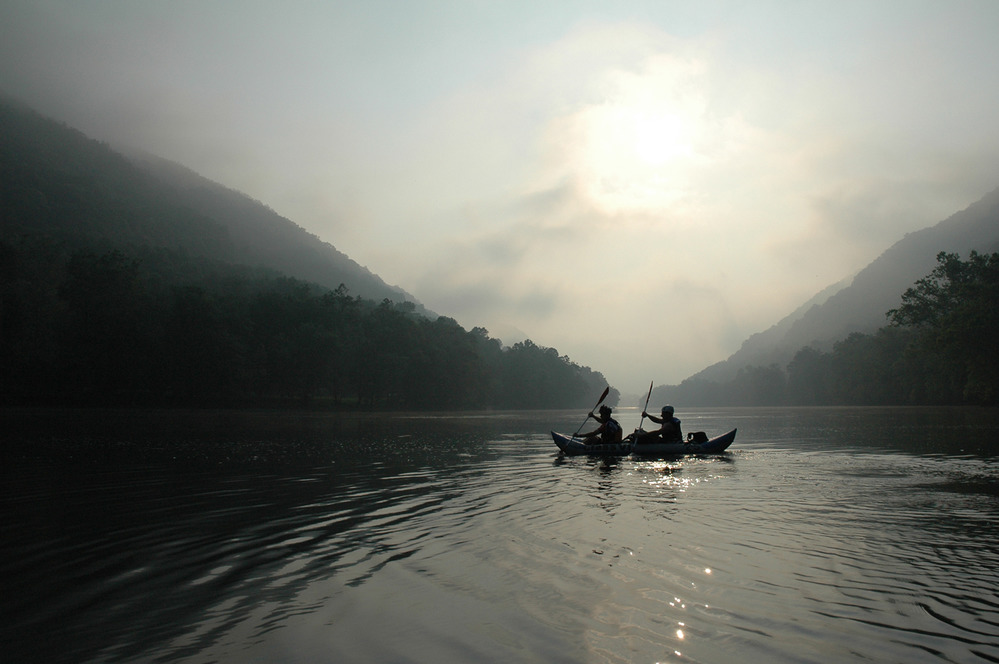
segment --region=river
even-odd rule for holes
[[[999,662],[999,411],[977,409],[821,409],[680,409],[684,430],[717,434],[738,427],[736,441],[725,455],[656,460],[560,458],[548,430],[576,431],[586,413],[572,411],[350,415],[301,412],[2,410],[2,621],[3,661],[16,662],[685,662]],[[616,411],[626,431],[638,426],[639,410]]]

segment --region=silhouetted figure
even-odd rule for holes
[[[600,424],[598,428],[590,432],[580,435],[585,439],[584,444],[609,444],[620,443],[622,440],[622,429],[619,423],[611,417],[612,409],[605,405],[600,407],[598,416],[590,412],[587,417],[597,420]]]
[[[661,409],[661,417],[652,416],[643,410],[642,417],[661,425],[658,430],[646,432],[638,430],[628,438],[633,439],[637,445],[653,443],[664,443],[683,442],[680,420],[674,416],[674,407],[667,405]]]

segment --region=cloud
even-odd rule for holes
[[[967,188],[940,180],[941,169],[926,158],[921,169],[913,167],[912,136],[872,135],[849,105],[827,101],[853,96],[841,78],[801,71],[795,81],[733,61],[716,39],[681,40],[653,27],[628,23],[608,25],[582,24],[557,41],[526,54],[502,77],[449,99],[441,116],[450,129],[452,150],[475,149],[483,154],[470,161],[482,167],[461,190],[466,217],[448,224],[457,237],[469,238],[451,268],[477,285],[464,306],[482,317],[497,316],[580,360],[632,375],[640,366],[634,348],[658,348],[664,380],[676,380],[733,352],[747,335],[764,329],[823,287],[859,269],[907,231],[931,224],[967,203]],[[437,275],[420,279],[420,292],[443,297],[445,281]],[[543,308],[527,304],[538,288],[545,293]]]

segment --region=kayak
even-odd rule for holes
[[[580,455],[599,456],[625,456],[629,455],[648,456],[678,456],[694,454],[718,454],[724,452],[734,441],[737,429],[735,429],[703,442],[685,442],[636,444],[629,442],[614,444],[600,444],[586,445],[581,438],[551,431],[554,442],[565,455],[574,456]]]

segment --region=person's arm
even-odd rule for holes
[[[596,433],[596,430],[592,432],[576,434],[577,437],[588,438],[592,436]],[[587,414],[587,422],[591,418],[596,419],[592,411]]]
[[[602,423],[598,428],[591,432],[586,434],[580,434],[580,436],[586,438],[599,435],[603,432],[606,426],[606,423]]]

